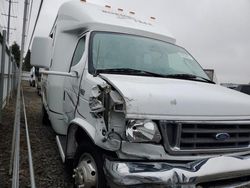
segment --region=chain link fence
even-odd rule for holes
[[[2,110],[8,102],[10,99],[12,95],[14,90],[17,88],[17,84],[18,74],[19,73],[18,68],[15,62],[13,57],[10,52],[10,50],[6,42],[6,31],[3,31],[3,34],[0,33],[0,124],[3,120],[2,115]]]

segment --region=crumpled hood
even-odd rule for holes
[[[126,104],[126,113],[127,117],[142,118],[152,118],[178,120],[193,120],[197,119],[208,120],[235,120],[250,119],[250,96],[218,85],[201,82],[185,80],[153,77],[135,76],[122,75],[102,74],[101,77],[111,84],[124,97]]]

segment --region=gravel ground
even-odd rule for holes
[[[36,187],[41,188],[53,188],[57,187],[64,188],[68,188],[72,187],[72,179],[69,174],[66,173],[65,167],[62,162],[58,150],[55,139],[55,134],[50,126],[43,125],[42,123],[41,105],[41,101],[40,97],[36,94],[36,89],[29,86],[28,87],[28,83],[23,83],[24,94],[25,98],[26,108],[32,151],[34,169],[35,175]],[[1,132],[0,141],[0,173],[1,183],[0,187],[11,187],[11,178],[8,174],[10,155],[12,136],[12,130],[14,118],[14,112],[13,112],[15,100],[11,100],[11,104],[4,110],[4,120],[8,120],[3,123],[0,127],[0,134]],[[20,187],[30,187],[30,179],[28,161],[27,148],[24,122],[24,118],[22,116],[21,125],[21,144],[20,175]]]
[[[3,120],[1,125],[0,123],[0,134],[1,132],[0,139],[0,182],[1,186],[0,187],[10,187],[11,183],[11,178],[8,174],[9,170],[10,159],[10,155],[12,139],[12,134],[14,119],[14,111],[13,111],[15,104],[15,97],[14,97],[10,100],[10,104],[7,106],[5,108],[3,112]]]

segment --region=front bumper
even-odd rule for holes
[[[178,165],[173,165],[172,163],[162,162],[137,162],[139,161],[128,162],[118,161],[107,159],[105,161],[104,169],[108,182],[112,188],[120,187],[164,187],[187,188],[195,187],[200,184],[202,188],[202,183],[207,182],[213,182],[221,180],[225,180],[223,185],[218,187],[235,187],[246,184],[250,183],[249,179],[245,178],[245,181],[236,181],[236,178],[241,177],[246,177],[250,175],[250,157],[239,157],[219,156],[221,157],[216,157],[192,162],[190,163]],[[235,177],[235,181],[230,181],[230,186],[226,180],[233,179]]]

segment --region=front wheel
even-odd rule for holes
[[[106,188],[106,183],[105,176],[103,170],[103,163],[102,154],[101,150],[90,143],[81,143],[78,147],[75,158],[74,162],[74,166],[75,168],[73,173],[73,177],[75,181],[75,187],[94,188]]]

